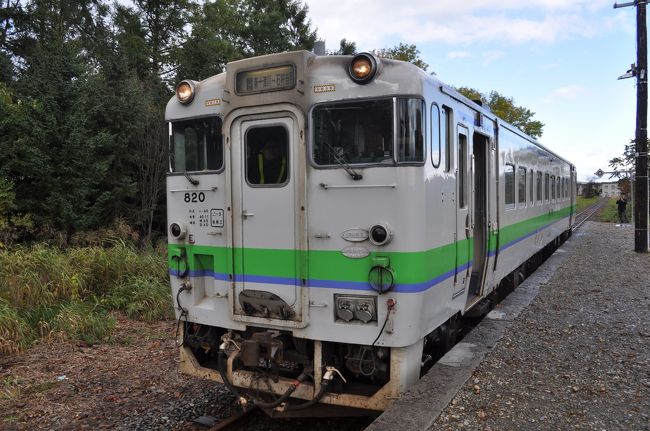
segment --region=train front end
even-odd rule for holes
[[[420,72],[410,65],[411,78],[402,81],[396,64],[385,66],[369,54],[352,57],[319,57],[304,51],[247,59],[228,64],[225,73],[201,82],[183,81],[165,111],[170,131],[170,173],[167,179],[170,277],[179,326],[178,340],[181,345],[181,369],[185,373],[223,382],[245,402],[246,397],[273,414],[336,414],[337,407],[354,408],[361,412],[382,411],[420,376],[423,349],[423,301],[419,294],[430,278],[420,251],[427,250],[426,235],[415,227],[425,225],[424,189],[425,125]]]

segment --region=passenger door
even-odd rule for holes
[[[472,245],[471,236],[473,221],[473,215],[471,209],[471,196],[469,192],[471,186],[470,182],[470,173],[471,159],[469,149],[469,136],[468,129],[462,125],[458,125],[457,133],[458,139],[457,155],[456,188],[456,215],[456,255],[453,299],[464,294],[469,283],[469,276],[471,268],[472,250]]]

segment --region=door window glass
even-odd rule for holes
[[[514,208],[515,202],[515,187],[514,166],[510,164],[505,164],[505,202],[506,208]]]
[[[467,137],[464,133],[459,133],[458,137],[458,196],[459,208],[465,208],[467,204],[466,194],[467,184]]]
[[[433,166],[437,168],[440,166],[441,158],[441,141],[440,118],[440,111],[438,106],[432,103],[431,108],[431,157]]]
[[[533,170],[531,168],[530,172],[529,181],[528,191],[529,189],[529,202],[530,206],[534,206],[534,177],[535,175]]]
[[[246,165],[246,179],[249,184],[255,186],[270,186],[283,185],[288,182],[289,164],[289,142],[287,130],[282,126],[269,126],[265,127],[257,127],[249,129],[246,133],[245,141]]]
[[[450,107],[443,106],[441,124],[440,122],[441,130],[441,139],[442,143],[441,150],[441,158],[444,162],[444,172],[451,172],[452,147],[452,142],[454,134],[451,132],[453,129],[453,113]]]

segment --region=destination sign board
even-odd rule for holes
[[[283,65],[274,67],[252,70],[238,72],[236,76],[236,93],[239,95],[247,95],[268,92],[286,90],[294,88],[296,84],[296,77],[294,65]]]

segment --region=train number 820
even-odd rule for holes
[[[184,201],[187,203],[205,202],[205,195],[202,191],[198,193],[194,192],[192,193],[185,193],[184,196]]]

